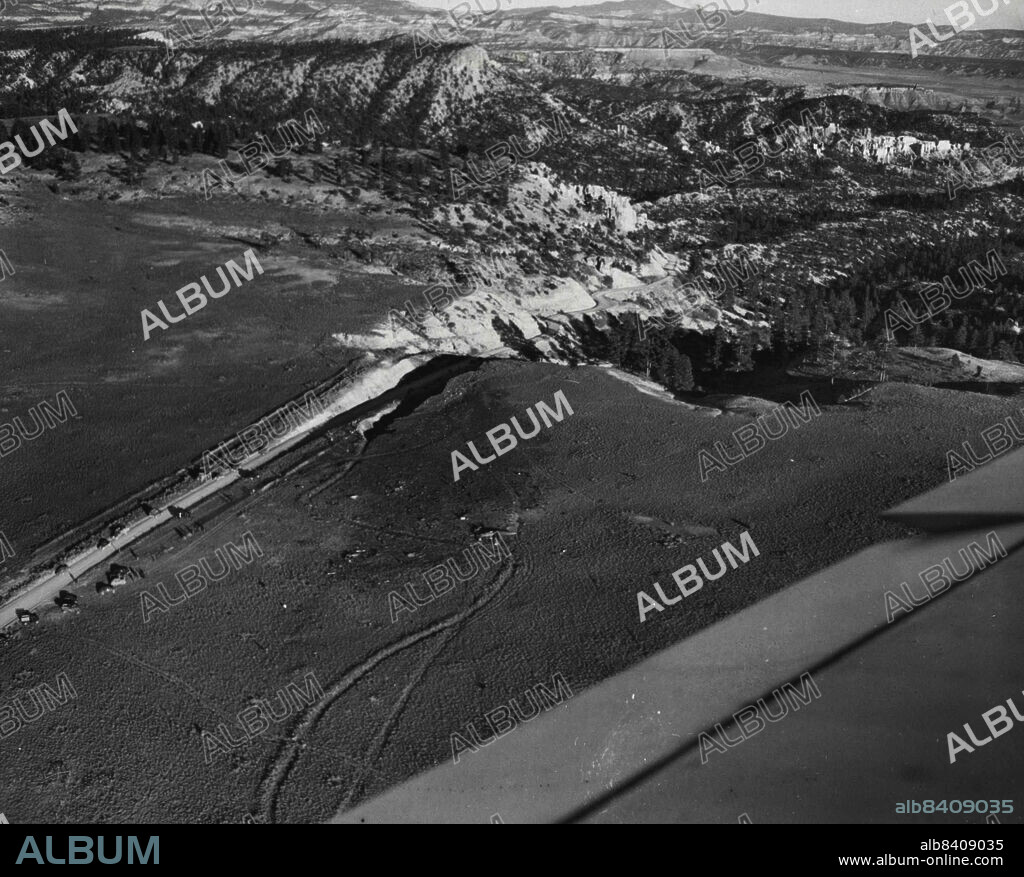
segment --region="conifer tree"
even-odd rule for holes
[[[735,349],[735,368],[739,371],[750,371],[754,369],[753,357],[752,359],[754,336],[750,333],[740,332],[737,338]]]

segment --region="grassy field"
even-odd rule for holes
[[[729,470],[699,479],[697,450],[729,437],[751,414],[716,415],[640,392],[601,369],[493,362],[458,377],[389,424],[364,447],[345,425],[302,452],[309,463],[282,460],[275,488],[254,493],[219,515],[213,500],[204,536],[183,541],[167,530],[135,548],[148,578],[101,599],[84,587],[80,615],[51,612],[4,650],[0,705],[67,670],[79,697],[1,742],[0,779],[10,819],[238,822],[249,812],[282,821],[317,820],[451,756],[449,734],[531,686],[561,672],[575,692],[860,548],[905,532],[877,517],[880,511],[947,480],[945,453],[1017,409],[1013,399],[906,385],[882,385],[856,405],[822,407],[822,415]],[[640,625],[636,593],[693,561],[748,529],[761,555]],[[392,623],[386,594],[411,582],[423,594],[422,572],[461,553],[489,530],[505,530],[512,557]],[[206,765],[200,735],[224,722],[239,739],[237,712],[314,671],[327,697]],[[453,483],[450,454],[543,399],[550,404],[555,391],[563,390],[575,413],[476,472]],[[140,595],[162,582],[172,597],[181,594],[174,574],[251,530],[263,556],[143,623]]]
[[[252,203],[241,217],[235,205],[184,198],[139,203],[74,200],[56,195],[34,178],[22,178],[5,209],[2,246],[17,272],[0,283],[0,364],[5,378],[0,396],[0,422],[18,417],[31,429],[30,408],[64,390],[80,416],[25,443],[0,460],[1,528],[23,558],[31,549],[155,479],[172,472],[224,438],[333,373],[342,371],[359,353],[339,348],[328,336],[333,331],[359,331],[379,319],[392,304],[410,295],[410,287],[385,274],[357,274],[305,242],[296,230],[313,235],[339,226],[338,219]],[[217,267],[232,259],[244,266],[243,252],[254,244],[264,272],[184,320],[143,340],[141,309],[160,314],[157,303],[162,299],[172,315],[183,312],[174,291],[206,275],[218,290]],[[280,240],[271,246],[258,245],[265,231]]]

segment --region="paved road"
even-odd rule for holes
[[[74,580],[106,562],[120,551],[170,520],[172,516],[168,510],[170,506],[186,509],[194,506],[238,481],[240,477],[236,471],[230,471],[202,483],[156,507],[150,516],[130,525],[124,533],[110,539],[110,545],[102,548],[92,548],[66,561],[69,571],[58,573],[48,572],[36,579],[14,599],[0,606],[0,630],[12,624],[17,625],[16,609],[21,608],[37,611],[52,602],[60,590],[75,584]],[[259,468],[305,439],[309,432],[322,424],[317,418],[300,426],[297,433],[262,452],[244,459],[238,466],[252,471]]]

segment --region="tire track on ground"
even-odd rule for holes
[[[509,579],[502,582],[500,573],[494,586],[460,613],[455,613],[463,622],[452,627],[428,656],[403,691],[399,699],[369,747],[361,771],[356,777],[349,791],[337,809],[349,807],[360,792],[365,781],[366,773],[371,770],[380,776],[380,769],[369,766],[379,758],[393,728],[420,680],[431,665],[455,637],[462,632],[473,616],[487,608],[492,610],[506,600],[512,589],[507,587]],[[517,542],[518,569],[525,569],[528,579],[533,576],[533,564],[531,555],[524,550],[522,542]],[[506,484],[519,506],[519,497],[511,487]],[[511,573],[517,572],[517,564],[513,563]],[[520,522],[516,520],[517,532],[520,528]]]
[[[82,636],[83,640],[90,642],[106,651],[159,676],[165,680],[179,685],[191,694],[197,701],[217,715],[221,715],[222,711],[205,700],[203,694],[181,678],[132,656],[91,637]]]
[[[359,528],[394,536],[401,536],[418,540],[432,542],[450,546],[458,546],[462,544],[459,540],[427,536],[405,531],[371,525],[341,515],[338,520]]]
[[[363,436],[354,456],[348,460],[341,470],[328,477],[325,481],[301,494],[300,500],[307,503],[342,479],[361,459],[371,440]]]
[[[287,743],[280,747],[262,781],[259,806],[263,819],[272,823],[279,793],[302,749],[307,745],[303,740],[314,728],[333,703],[383,661],[437,634],[462,625],[501,592],[520,566],[515,561],[499,573],[496,586],[464,610],[405,637],[373,654],[351,669],[329,688],[321,700],[304,711],[294,726]]]
[[[399,698],[373,739],[356,771],[348,792],[341,802],[340,807],[350,807],[353,798],[358,796],[365,782],[367,773],[372,772],[380,776],[380,769],[372,766],[377,762],[394,726],[403,712],[408,701],[426,672],[455,636],[462,631],[464,625],[455,625],[442,635],[441,642],[434,647],[432,651],[417,670],[404,688]]]
[[[272,820],[278,794],[301,748],[305,746],[300,740],[314,728],[318,721],[335,700],[383,661],[452,626],[455,622],[449,618],[443,619],[380,650],[349,670],[342,678],[328,689],[321,701],[306,709],[300,716],[289,735],[287,743],[281,746],[273,758],[271,767],[266,771],[261,786],[259,807],[262,816],[268,822]]]
[[[214,715],[228,722],[235,721],[238,716],[232,716],[226,713],[223,708],[209,703],[200,692],[182,678],[147,663],[91,637],[81,637],[104,650],[121,658],[128,662],[153,673],[167,681],[178,685],[190,693],[197,701]],[[276,740],[280,742],[285,742],[287,738],[277,735],[262,735],[266,739]]]

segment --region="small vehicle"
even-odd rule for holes
[[[133,574],[131,569],[119,564],[112,564],[108,570],[107,579],[107,583],[114,588],[127,584],[128,578]]]
[[[16,609],[16,614],[18,619],[21,624],[37,624],[39,619],[37,614],[31,611],[23,609]]]
[[[192,517],[192,511],[175,506],[169,506],[168,511],[172,516],[179,519],[190,518]]]
[[[78,596],[65,590],[61,590],[55,599],[55,603],[63,612],[77,610]]]

